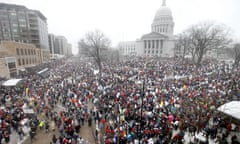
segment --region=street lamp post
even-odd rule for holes
[[[76,74],[77,75],[76,69],[74,72],[74,82],[76,85],[77,78]]]
[[[143,118],[142,119],[143,108],[143,104],[144,106],[143,102],[143,98],[145,94],[145,80],[143,80],[142,88],[141,101],[141,115],[140,119],[141,123],[140,127],[141,129]]]
[[[117,115],[118,119],[117,117],[118,121],[118,139],[117,144],[121,143],[120,142],[120,126],[122,125],[121,118],[121,113],[120,100],[121,88],[120,90],[117,94],[116,96],[117,98],[118,103],[117,104],[117,111],[118,117]],[[124,81],[123,77],[121,77],[117,80],[118,82],[119,85],[120,83],[120,88],[124,87],[123,86]]]
[[[141,107],[140,116],[140,120],[138,128],[138,136],[139,142],[140,144],[141,138],[140,136],[143,123],[143,107],[144,103],[143,103],[145,92],[145,78],[142,82],[138,81],[137,84],[142,84],[141,96],[140,94],[141,98]]]
[[[120,104],[119,103],[120,99],[118,97],[118,103],[117,108],[118,116],[117,120],[118,118],[118,133],[117,144],[121,143],[120,142]]]

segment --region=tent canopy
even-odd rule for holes
[[[23,79],[12,79],[5,81],[3,84],[3,86],[15,86]]]
[[[38,72],[38,74],[41,74],[49,70],[47,69],[49,68],[46,68]]]
[[[226,103],[222,105],[220,107],[219,106],[217,110],[224,113],[237,119],[240,120],[240,101],[233,101]]]
[[[23,112],[27,114],[34,114],[35,113],[33,109],[23,109]]]

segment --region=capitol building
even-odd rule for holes
[[[166,0],[163,0],[162,5],[156,12],[155,16],[151,25],[151,32],[146,34],[143,34],[141,38],[135,41],[130,41],[120,42],[118,46],[119,46],[120,52],[123,56],[137,56],[158,57],[170,57],[174,56],[174,52],[175,42],[173,33],[174,31],[174,23],[172,13],[170,9],[171,8],[168,8],[166,4]]]

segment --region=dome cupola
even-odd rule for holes
[[[171,10],[166,5],[166,0],[163,0],[162,2],[162,6],[158,9],[155,15],[152,25],[152,32],[156,32],[168,35],[173,35],[173,30],[174,24]]]

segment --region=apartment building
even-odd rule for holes
[[[33,44],[36,48],[40,50],[41,59],[41,63],[43,62],[47,62],[49,59],[49,52],[48,37],[47,20],[46,18],[40,11],[34,10],[29,9],[24,6],[19,5],[11,4],[0,3],[0,41],[13,41],[17,42]]]

